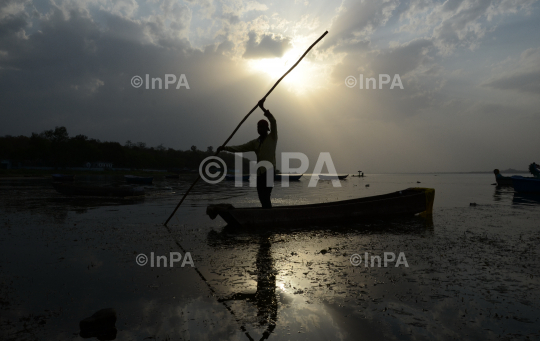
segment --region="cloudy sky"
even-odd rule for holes
[[[540,162],[540,4],[535,0],[386,0],[382,1],[294,0],[255,1],[227,0],[114,0],[0,0],[0,135],[28,135],[63,124],[71,135],[82,134],[103,140],[145,142],[149,145],[187,149],[194,144],[200,149],[220,145],[268,89],[326,29],[330,33],[267,99],[267,106],[277,118],[279,130],[278,152],[304,152],[313,167],[320,152],[330,152],[338,172],[410,172],[486,170],[512,168],[525,169],[533,161]],[[240,144],[256,137],[256,123],[263,115],[257,110],[244,124],[230,144]],[[166,74],[186,77],[178,90],[177,82],[159,90],[159,80],[147,90],[145,77],[165,79]],[[380,75],[399,76],[403,87],[378,84]],[[360,88],[360,75],[377,79],[377,89]],[[143,84],[138,89],[131,84],[133,76],[142,76]]]

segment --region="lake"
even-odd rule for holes
[[[222,182],[215,185],[199,182],[166,228],[162,225],[196,176],[182,174],[179,179],[155,179],[143,199],[72,197],[59,194],[52,188],[50,179],[0,179],[0,340],[81,340],[79,322],[101,309],[112,308],[117,312],[116,332],[100,339],[133,340],[260,340],[322,340],[393,339],[397,340],[470,339],[532,339],[540,337],[540,262],[540,195],[517,195],[512,188],[492,186],[495,180],[492,174],[368,174],[363,178],[349,176],[335,188],[330,181],[320,181],[316,187],[310,189],[307,176],[283,189],[277,182],[272,194],[273,205],[294,205],[350,199],[387,193],[411,187],[435,188],[434,216],[362,221],[344,224],[239,232],[229,228],[219,217],[212,221],[205,213],[206,205],[229,202],[235,206],[259,206],[255,187],[234,187],[234,182]],[[98,176],[77,176],[75,181],[105,185],[122,183],[122,177]],[[372,256],[384,258],[384,253],[405,256],[407,266],[390,262],[387,267],[371,265]],[[354,254],[361,257],[360,265],[354,267],[350,259]],[[138,265],[142,253],[149,260],[144,266]],[[171,254],[176,262],[170,267]]]

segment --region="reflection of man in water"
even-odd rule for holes
[[[219,152],[223,150],[230,152],[248,152],[252,151],[256,153],[257,158],[257,162],[264,161],[269,161],[273,167],[267,170],[265,167],[259,167],[257,171],[257,190],[259,198],[263,208],[272,208],[270,197],[271,198],[272,186],[268,181],[268,175],[272,180],[274,177],[274,171],[276,164],[275,152],[278,138],[276,120],[269,110],[264,108],[264,100],[261,100],[258,105],[263,111],[265,116],[270,122],[270,129],[267,120],[260,120],[257,125],[257,130],[260,136],[256,139],[252,140],[245,144],[237,146],[233,146],[219,147],[217,151]]]
[[[254,302],[257,307],[257,315],[260,326],[266,325],[267,327],[260,340],[267,339],[276,327],[277,315],[277,310],[278,306],[276,294],[276,273],[274,265],[274,261],[271,252],[271,247],[270,238],[265,236],[261,236],[259,242],[259,249],[256,257],[257,279],[257,288],[255,293],[236,293],[226,298],[219,299],[218,302],[237,301],[241,301]]]

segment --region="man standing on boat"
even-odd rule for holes
[[[257,125],[257,129],[259,137],[242,145],[234,146],[219,147],[216,151],[220,152],[224,150],[228,152],[238,153],[248,152],[252,151],[256,153],[258,163],[262,161],[266,161],[272,164],[272,168],[267,169],[261,166],[257,170],[257,190],[259,199],[263,208],[272,208],[271,200],[272,184],[268,182],[268,174],[273,180],[276,166],[276,161],[275,154],[278,136],[276,120],[269,110],[264,108],[264,98],[258,104],[270,122],[270,129],[268,122],[264,119],[259,121]]]

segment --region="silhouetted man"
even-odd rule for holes
[[[267,180],[268,172],[272,180],[274,177],[274,170],[276,166],[276,161],[275,154],[278,136],[276,120],[269,110],[264,108],[264,100],[261,100],[258,104],[270,122],[270,128],[267,120],[260,120],[257,125],[257,130],[260,136],[256,139],[252,140],[245,144],[237,146],[218,147],[218,152],[224,150],[230,152],[248,152],[252,151],[256,153],[257,158],[257,162],[263,161],[267,161],[272,164],[272,168],[267,171],[265,167],[259,167],[257,170],[257,188],[258,196],[263,208],[272,208],[270,197],[271,197],[272,187]]]

